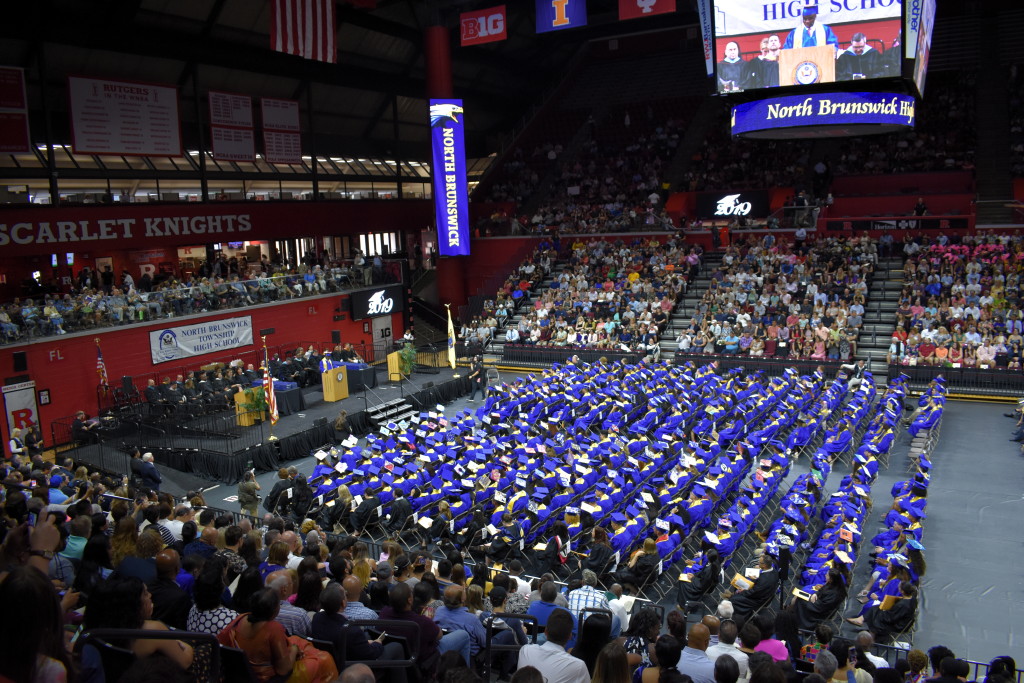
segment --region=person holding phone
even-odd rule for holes
[[[856,668],[857,660],[857,654],[856,647],[853,642],[846,638],[836,637],[831,642],[828,649],[835,657],[837,661],[837,667],[832,680],[838,683],[872,683],[872,676],[865,670]]]

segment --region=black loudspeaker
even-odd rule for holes
[[[131,376],[123,376],[121,382],[122,380],[122,388],[126,391],[130,393],[134,390],[133,380]]]
[[[333,344],[341,344],[341,333],[337,330],[333,330],[331,333],[331,340]]]
[[[13,352],[13,372],[25,372],[28,370],[27,355],[25,351]]]
[[[327,418],[319,418],[314,421],[313,426],[315,427],[319,427],[326,426],[328,421],[327,422]]]

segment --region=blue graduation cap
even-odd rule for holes
[[[907,543],[908,547],[915,550],[920,551],[925,550],[925,548],[920,542],[915,539],[910,539]]]
[[[713,466],[708,470],[708,474],[716,476],[720,476],[722,473],[722,469],[717,466]]]
[[[732,528],[733,525],[731,520],[727,517],[721,517],[718,522],[718,526],[725,529]]]
[[[625,524],[627,519],[625,515],[619,512],[611,513],[611,519],[615,522],[621,524]]]
[[[365,476],[365,472],[361,469],[354,469],[352,472],[354,476],[361,477]]]
[[[692,491],[696,496],[701,497],[705,497],[706,493],[705,489],[701,486],[698,485],[693,487]]]

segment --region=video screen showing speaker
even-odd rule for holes
[[[727,93],[790,86],[809,86],[817,84],[900,77],[903,63],[902,32],[903,18],[901,1],[895,0],[714,0],[716,71],[717,91]]]

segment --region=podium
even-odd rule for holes
[[[401,358],[400,353],[396,351],[386,355],[387,362],[389,381],[395,381],[400,382],[404,376],[401,371]]]
[[[247,411],[242,404],[248,402],[249,400],[244,391],[240,391],[235,394],[234,399],[236,414],[237,424],[244,427],[253,426],[256,421],[256,413],[253,411]],[[259,416],[261,420],[267,420],[267,411],[262,411]]]
[[[349,394],[347,368],[343,366],[332,369],[322,374],[322,387],[325,402],[334,402],[348,398]]]
[[[814,83],[830,83],[835,82],[836,63],[836,49],[831,45],[785,49],[779,52],[779,86],[802,85],[808,85]]]

